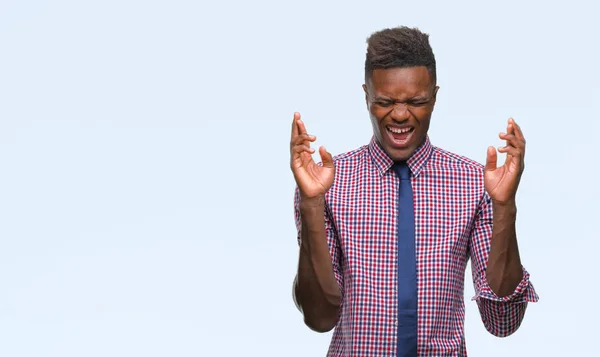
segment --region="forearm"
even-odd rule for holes
[[[306,323],[311,329],[322,332],[330,331],[336,325],[341,301],[341,293],[334,274],[333,265],[327,240],[324,217],[324,198],[320,198],[308,200],[301,200],[299,205],[302,225],[299,262],[295,290],[296,301],[303,313]]]
[[[501,204],[493,203],[493,226],[490,252],[487,265],[486,276],[489,286],[495,294],[501,297],[511,295],[523,278],[523,270],[520,258],[516,234],[516,215],[517,211],[515,202],[507,204]]]

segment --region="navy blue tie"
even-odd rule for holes
[[[412,186],[410,179],[410,171],[406,163],[396,163],[393,167],[400,179],[398,206],[398,290],[397,357],[417,357],[417,291],[415,245],[415,221]]]

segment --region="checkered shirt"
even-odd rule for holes
[[[466,265],[470,257],[476,301],[484,326],[493,335],[506,336],[516,331],[522,321],[528,303],[537,301],[538,297],[529,279],[529,273],[523,268],[523,279],[510,296],[499,297],[490,289],[485,275],[492,233],[492,202],[484,188],[482,164],[433,146],[428,137],[408,161],[414,193],[418,295],[418,356],[467,356],[464,334],[464,286]],[[397,210],[399,179],[392,169],[393,161],[372,138],[370,143],[355,150],[333,157],[336,170],[333,185],[326,194],[325,222],[328,242],[336,279],[342,295],[341,309],[327,356],[332,357],[357,357],[396,356],[397,310]],[[301,225],[296,187],[294,207],[299,244]]]

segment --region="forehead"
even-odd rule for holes
[[[427,94],[431,89],[433,85],[430,74],[425,66],[398,68],[380,69],[373,70],[368,84],[373,95],[380,95],[394,97],[403,97],[421,95]]]

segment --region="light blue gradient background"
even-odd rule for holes
[[[518,233],[522,259],[542,300],[530,306],[520,331],[507,339],[497,339],[486,332],[471,296],[473,292],[469,268],[466,278],[466,340],[470,356],[589,356],[597,347],[597,267],[599,250],[597,148],[599,131],[598,8],[586,1],[538,2],[505,1],[491,5],[475,2],[381,2],[359,3],[312,1],[295,2],[99,1],[0,1],[0,357],[84,356],[325,356],[332,333],[318,334],[306,328],[291,298],[291,286],[298,260],[292,206],[294,182],[289,167],[288,142],[293,111],[300,111],[310,132],[335,155],[367,143],[372,133],[362,91],[365,41],[370,33],[385,27],[409,24],[429,33],[438,64],[439,92],[430,134],[434,144],[484,163],[487,145],[502,145],[497,136],[511,115],[520,123],[528,142],[525,171],[518,196]]]

